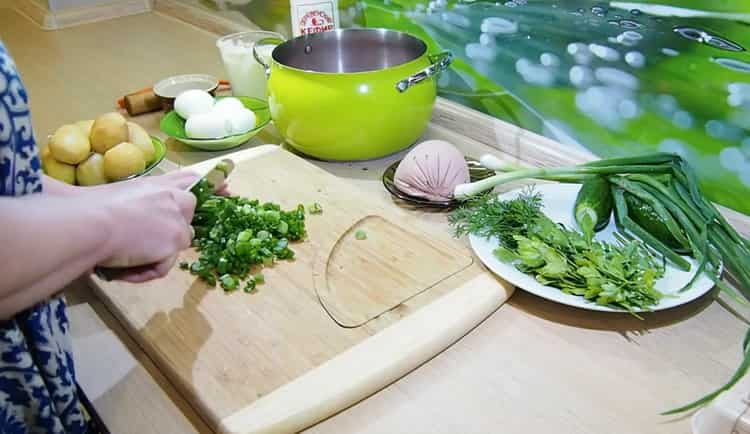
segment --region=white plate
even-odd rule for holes
[[[486,239],[470,234],[470,244],[475,253],[489,269],[503,279],[517,287],[549,300],[567,305],[591,310],[611,312],[623,312],[624,310],[599,305],[580,296],[567,294],[556,288],[540,284],[535,278],[519,271],[513,265],[503,263],[494,256],[493,251],[500,245],[496,239]],[[700,297],[713,288],[714,283],[705,273],[697,279],[689,289],[681,293],[677,292],[688,283],[698,268],[697,261],[689,257],[685,257],[691,264],[691,272],[685,272],[667,263],[664,276],[655,283],[655,288],[666,295],[652,310],[656,311],[667,309],[687,303]],[[549,218],[570,228],[579,229],[573,218],[573,208],[580,184],[537,184],[535,190],[543,195],[543,211]],[[596,234],[596,239],[603,241],[614,241],[615,224],[612,220],[607,227]],[[498,195],[501,200],[508,200],[517,197],[522,188]]]

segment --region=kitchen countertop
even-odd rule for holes
[[[637,319],[628,315],[583,311],[549,302],[519,290],[509,302],[456,344],[404,378],[366,400],[306,431],[310,433],[526,433],[549,432],[577,434],[624,433],[689,433],[689,418],[663,418],[657,413],[701,396],[726,381],[740,361],[740,345],[747,323],[729,310],[726,303],[708,296],[686,306]],[[34,129],[40,142],[59,125],[111,110],[117,97],[174,73],[200,72],[224,76],[212,34],[158,14],[144,14],[52,32],[42,32],[29,21],[7,9],[0,9],[0,35],[15,58],[30,95]],[[82,281],[76,282],[66,290],[70,302],[78,370],[83,385],[113,432],[174,433],[209,430]],[[397,155],[385,159],[363,163],[315,163],[374,194],[386,195],[378,177]],[[466,154],[479,155],[495,148],[459,135],[455,130],[432,124],[424,138],[444,138],[457,144]],[[193,150],[169,140],[168,160],[161,168],[168,170],[218,155]],[[281,142],[272,127],[244,146]],[[425,224],[446,227],[444,213],[420,213]],[[135,120],[156,133],[158,114],[140,116]],[[733,306],[743,317],[748,312]]]

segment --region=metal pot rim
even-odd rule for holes
[[[428,48],[426,43],[420,38],[408,33],[390,29],[382,28],[347,28],[345,29],[336,29],[328,31],[299,36],[295,38],[285,41],[274,48],[271,55],[272,61],[279,66],[290,70],[313,74],[330,75],[352,75],[373,73],[388,70],[392,68],[400,67],[416,61],[420,59],[426,55]],[[384,35],[394,35],[411,41],[419,46],[418,50],[414,57],[405,61],[391,65],[385,68],[376,68],[359,71],[343,72],[321,71],[313,69],[305,69],[290,65],[280,60],[278,55],[283,49],[301,41],[313,41],[327,36],[333,33],[340,35],[357,32],[358,33],[378,33]]]

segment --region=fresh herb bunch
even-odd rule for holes
[[[542,198],[541,194],[527,187],[521,194],[518,199],[505,201],[496,200],[495,196],[485,194],[474,197],[449,215],[449,222],[453,228],[456,237],[471,234],[487,238],[497,237],[502,245],[514,249],[517,245],[514,235],[524,233],[528,225],[541,214]]]
[[[295,210],[283,211],[278,204],[260,202],[239,197],[226,197],[213,195],[213,187],[207,180],[201,180],[192,190],[198,200],[192,224],[195,230],[193,245],[200,253],[199,258],[190,264],[182,263],[181,267],[188,270],[210,285],[215,285],[217,280],[225,291],[231,291],[239,288],[242,281],[246,280],[243,289],[247,292],[254,290],[256,285],[263,282],[263,276],[259,274],[249,277],[252,268],[260,265],[270,266],[277,260],[289,260],[294,258],[294,253],[289,247],[289,243],[301,240],[306,236],[305,225],[305,208],[300,204]]]
[[[694,278],[679,291],[687,290],[703,272],[726,294],[741,304],[747,305],[750,298],[750,241],[738,232],[703,194],[697,176],[687,161],[677,154],[657,153],[598,160],[572,167],[536,168],[496,167],[502,173],[476,182],[457,186],[454,193],[457,198],[467,198],[488,191],[501,184],[531,178],[577,183],[584,182],[593,175],[605,177],[611,186],[614,203],[614,215],[619,231],[628,237],[637,237],[675,266],[687,271],[693,267],[679,255],[687,251],[698,263]],[[750,369],[750,327],[742,346],[743,361],[729,381],[711,393],[686,405],[668,411],[663,414],[677,414],[693,410],[708,403],[721,393],[733,387]],[[733,279],[722,279],[722,272],[726,272]]]
[[[541,195],[533,190],[525,190],[515,199],[503,201],[495,197],[485,195],[454,211],[449,220],[458,236],[468,233],[489,238],[496,237],[501,246],[493,252],[501,261],[515,265],[521,272],[532,275],[542,284],[557,288],[568,294],[579,295],[600,305],[623,309],[632,312],[636,310],[647,310],[658,303],[663,295],[654,288],[655,281],[664,274],[664,263],[657,261],[640,241],[627,240],[622,236],[615,244],[590,240],[579,232],[565,228],[549,219],[541,210]]]

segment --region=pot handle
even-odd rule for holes
[[[268,37],[256,41],[253,45],[253,56],[258,63],[263,67],[267,78],[270,76],[270,65],[265,62],[257,51],[257,47],[260,45],[272,44],[273,45],[278,45],[286,41],[282,38],[272,37]]]
[[[453,60],[453,54],[447,51],[430,57],[429,58],[432,64],[426,68],[396,83],[396,89],[401,93],[407,91],[410,87],[438,74],[449,67]]]

